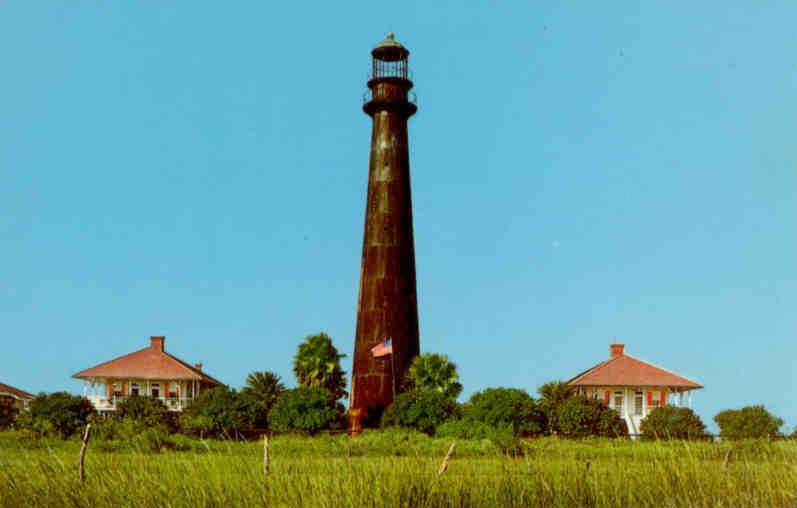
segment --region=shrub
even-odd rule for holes
[[[399,394],[391,405],[387,407],[382,417],[382,427],[394,426],[412,428],[431,435],[443,422],[458,414],[458,407],[455,401],[440,391],[427,389],[428,390],[412,390]]]
[[[163,402],[155,398],[139,396],[131,396],[117,404],[117,408],[114,415],[116,418],[127,419],[138,421],[148,426],[166,426],[169,422],[168,410]]]
[[[321,388],[301,387],[285,391],[277,400],[269,415],[270,424],[272,429],[283,432],[295,431],[308,433],[312,435],[321,430],[328,429],[340,420],[342,413],[342,406],[336,403],[334,396],[328,390]]]
[[[493,426],[477,421],[465,419],[451,419],[438,426],[435,432],[435,437],[450,438],[454,438],[462,440],[488,440],[494,444],[503,454],[514,456],[519,456],[523,454],[523,446],[514,429],[510,424],[504,423]]]
[[[257,371],[249,374],[246,379],[246,385],[241,392],[250,411],[250,419],[255,427],[259,429],[268,429],[268,415],[280,395],[285,391],[285,387],[282,383],[279,375],[272,372],[264,371]]]
[[[0,399],[0,429],[4,429],[12,426],[19,412],[17,408],[11,403]]]
[[[539,408],[532,397],[524,390],[512,388],[491,388],[473,394],[468,402],[463,408],[463,419],[484,423],[492,427],[509,426],[517,436],[530,436],[542,433],[545,428],[545,416]]]
[[[489,439],[494,431],[494,427],[482,422],[461,418],[450,419],[444,422],[435,429],[435,436],[440,437],[447,437],[461,439]]]
[[[771,414],[761,405],[748,406],[735,410],[726,410],[717,414],[714,419],[720,429],[720,433],[722,437],[730,439],[774,437],[779,435],[779,429],[783,424],[783,420]]]
[[[555,413],[559,434],[568,437],[582,437],[591,436],[614,437],[628,436],[626,423],[619,417],[615,411],[605,406],[601,402],[581,396],[569,398],[560,404]]]
[[[654,409],[641,423],[640,431],[645,439],[700,439],[706,437],[705,426],[699,417],[691,409],[665,405]]]
[[[139,433],[132,437],[130,442],[130,447],[137,451],[144,452],[160,452],[163,448],[168,446],[170,437],[169,434],[159,427],[151,427],[144,429]]]
[[[456,365],[448,360],[448,356],[432,353],[427,353],[414,358],[407,372],[404,384],[405,391],[422,391],[431,390],[440,392],[450,399],[455,400],[462,390],[462,386],[459,382],[459,378]]]
[[[96,447],[101,450],[110,452],[124,450],[130,450],[147,453],[156,453],[164,449],[176,450],[180,451],[187,450],[205,451],[205,447],[201,445],[199,441],[179,434],[169,434],[163,425],[150,426],[139,420],[118,417],[99,420],[92,424],[92,436]]]
[[[137,421],[127,418],[123,419],[119,418],[95,418],[92,422],[92,439],[102,441],[111,441],[120,440],[125,441],[130,439],[143,429],[144,425]]]
[[[538,403],[539,408],[542,410],[546,417],[546,430],[551,433],[555,433],[559,432],[559,427],[556,418],[558,407],[567,400],[575,395],[575,388],[562,381],[551,381],[540,386],[537,391],[540,396]]]
[[[127,416],[122,418],[116,415],[114,417],[102,418],[97,418],[92,421],[92,438],[97,440],[133,442],[138,436],[150,430],[156,430],[160,433],[164,433],[168,434],[168,427],[162,423],[151,423],[143,419],[138,419]]]
[[[18,420],[24,423],[29,429],[41,434],[55,433],[64,439],[79,431],[87,423],[89,416],[94,413],[93,407],[89,401],[84,398],[71,395],[65,392],[57,392],[50,394],[40,394],[31,401],[29,411],[29,417]]]
[[[308,336],[299,346],[294,361],[293,369],[299,385],[310,388],[323,388],[330,392],[336,400],[348,396],[345,390],[347,383],[346,377],[340,365],[340,360],[346,356],[339,353],[332,343],[332,339],[326,334],[322,332],[315,335]]]
[[[185,412],[180,419],[180,424],[185,432],[202,436],[227,437],[225,438],[239,437],[240,433],[251,428],[250,413],[244,399],[234,390],[227,387],[216,387],[201,392],[197,398]]]

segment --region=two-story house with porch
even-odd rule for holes
[[[131,396],[146,396],[159,399],[172,411],[183,411],[204,390],[217,386],[222,386],[221,382],[203,372],[201,364],[190,365],[165,351],[165,336],[152,336],[148,347],[111,360],[74,374],[73,377],[84,381],[84,396],[89,399],[98,412],[115,411],[117,403]]]
[[[642,420],[655,408],[667,404],[680,406],[687,405],[691,408],[692,400],[692,391],[704,387],[691,380],[646,362],[625,354],[624,344],[610,344],[610,358],[579,374],[568,381],[569,385],[576,387],[578,394],[601,400],[610,407],[616,410],[625,421],[632,436],[638,435]]]

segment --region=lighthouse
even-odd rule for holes
[[[417,110],[408,68],[409,51],[390,34],[373,49],[371,71],[363,109],[372,119],[372,129],[366,206],[350,403],[350,425],[353,433],[359,432],[363,425],[374,425],[385,407],[390,404],[401,387],[404,376],[413,358],[419,354],[419,335],[408,141],[408,120]]]

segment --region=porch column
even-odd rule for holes
[[[624,407],[625,415],[623,416],[630,416],[631,414],[631,410],[629,410],[629,390],[628,388],[624,388]]]
[[[692,409],[692,391],[689,391],[688,394],[688,408],[691,409]]]
[[[649,409],[648,404],[648,393],[650,392],[650,388],[642,388],[642,399],[643,397],[642,406],[642,418],[645,418],[648,414]]]

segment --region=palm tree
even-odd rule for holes
[[[256,428],[268,428],[268,414],[276,402],[277,398],[285,391],[285,386],[282,384],[280,376],[270,371],[254,371],[249,374],[246,379],[246,384],[242,391],[242,395],[250,400],[253,411],[251,418]]]
[[[440,392],[454,400],[461,392],[463,388],[459,381],[456,365],[445,355],[433,353],[427,353],[415,357],[407,372],[405,388],[423,390],[428,389]]]
[[[339,353],[332,343],[332,339],[326,334],[322,332],[315,335],[308,336],[299,346],[294,361],[293,369],[299,385],[307,387],[319,387],[328,390],[336,400],[348,396],[345,390],[347,383],[346,377],[340,365],[340,360],[346,356]]]
[[[270,371],[254,371],[247,376],[244,391],[254,396],[265,403],[269,408],[275,403],[278,397],[285,389],[280,376]]]

